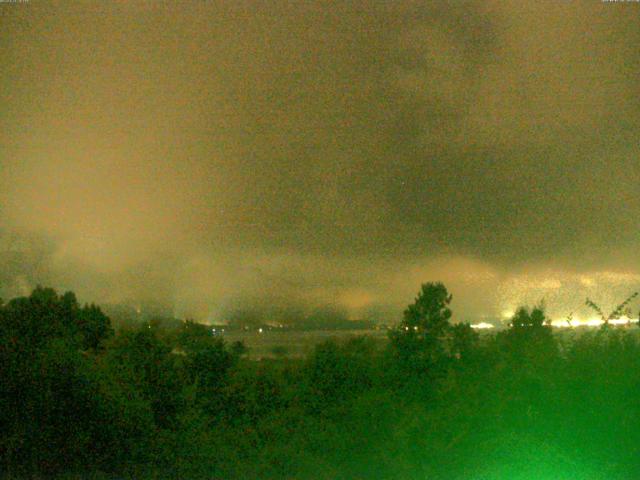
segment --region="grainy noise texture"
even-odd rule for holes
[[[82,297],[107,302],[155,301],[176,314],[214,321],[240,301],[264,305],[337,305],[356,317],[408,304],[421,281],[443,280],[455,296],[455,318],[498,316],[521,303],[546,299],[550,312],[591,295],[611,304],[640,285],[640,172],[638,135],[640,124],[640,21],[638,5],[594,2],[503,2],[482,0],[462,2],[284,2],[38,2],[0,3],[0,296],[24,293],[38,283],[73,289]]]

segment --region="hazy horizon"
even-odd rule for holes
[[[38,284],[76,291],[83,302],[160,304],[177,316],[212,322],[233,308],[338,307],[356,319],[372,312],[402,312],[424,281],[443,281],[453,296],[454,320],[505,316],[519,305],[545,301],[552,318],[583,311],[586,296],[610,309],[640,287],[640,165],[639,161],[640,93],[639,10],[632,3],[412,2],[276,2],[76,3],[0,4],[0,87],[3,105],[0,130],[0,298],[24,294]]]

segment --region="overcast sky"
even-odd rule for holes
[[[213,321],[237,305],[332,305],[347,308],[354,318],[376,310],[402,312],[424,281],[442,280],[454,294],[454,317],[460,320],[498,315],[544,298],[553,314],[564,315],[579,308],[587,295],[609,307],[640,287],[640,4],[634,2],[566,1],[346,1],[44,2],[33,0],[27,3],[0,3],[0,294],[7,299],[40,283],[77,291],[83,301],[158,301],[180,314]]]

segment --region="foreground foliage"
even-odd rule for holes
[[[51,476],[64,478],[379,479],[480,479],[527,478],[633,479],[640,468],[640,344],[633,330],[609,328],[553,334],[540,307],[517,310],[510,329],[480,339],[466,324],[451,325],[451,297],[442,284],[426,284],[405,314],[403,322],[391,333],[388,347],[382,349],[366,336],[321,343],[307,359],[294,359],[281,355],[272,360],[248,361],[241,345],[230,346],[203,326],[186,321],[177,332],[164,332],[151,325],[114,333],[98,306],[80,306],[73,294],[38,288],[28,297],[15,299],[0,307],[0,469],[9,477]]]

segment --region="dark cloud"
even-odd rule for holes
[[[2,283],[5,295],[35,283],[51,283],[111,301],[144,297],[170,306],[177,313],[212,317],[241,301],[262,304],[335,304],[356,311],[407,304],[421,281],[443,278],[452,287],[462,315],[500,313],[552,278],[564,278],[556,301],[583,294],[584,274],[610,295],[613,275],[624,275],[624,288],[637,288],[640,194],[637,132],[640,126],[638,5],[609,3],[407,2],[198,2],[174,4],[2,4],[2,93],[0,171],[0,225],[5,236],[24,236],[39,245],[19,258],[4,246]]]

